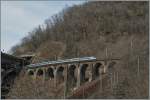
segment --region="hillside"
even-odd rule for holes
[[[44,27],[41,25],[36,28],[31,32],[29,32],[29,35],[23,38],[21,43],[13,47],[12,51],[14,55],[19,55],[24,54],[30,52],[35,53],[36,57],[33,59],[33,63],[40,62],[39,58],[44,60],[45,59],[54,60],[57,58],[68,58],[88,56],[94,56],[98,59],[105,57],[105,52],[106,47],[108,50],[108,57],[112,58],[114,57],[118,57],[122,58],[121,63],[117,69],[120,73],[120,78],[121,76],[120,82],[124,84],[120,89],[125,92],[123,98],[148,98],[148,77],[149,73],[148,69],[149,69],[148,63],[149,63],[148,57],[149,53],[149,18],[149,13],[148,15],[149,7],[148,2],[144,1],[138,2],[108,2],[98,1],[96,2],[88,2],[81,5],[76,5],[72,7],[66,8],[61,12],[59,14],[55,15],[49,19],[45,20]],[[140,57],[140,77],[137,78],[137,57]],[[101,97],[100,93],[98,92],[91,98],[109,98],[110,95],[105,94],[107,97]],[[116,98],[119,96],[111,94],[112,98]],[[113,90],[116,92],[118,90]]]

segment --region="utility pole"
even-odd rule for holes
[[[103,90],[103,77],[101,75],[101,81],[100,79],[101,88],[100,86],[101,89],[101,93]]]
[[[138,54],[137,62],[138,66],[137,75],[139,78],[140,74],[140,56]]]
[[[116,73],[114,71],[114,78],[113,82],[114,80],[113,84],[115,87],[116,83]]]
[[[131,39],[130,46],[130,59],[134,58],[133,57],[133,39]]]
[[[108,59],[108,48],[106,46],[105,53],[105,58]]]
[[[132,38],[130,43],[131,53],[133,50],[133,40]]]
[[[118,72],[116,72],[116,86],[118,83]]]
[[[105,60],[104,65],[105,63],[104,70],[104,74],[106,72],[107,68],[106,69],[107,65],[108,55],[108,51],[106,46],[105,53]]]
[[[113,90],[113,85],[112,87],[113,83],[112,85],[113,82],[112,77],[112,73],[110,73],[110,87],[112,92]]]

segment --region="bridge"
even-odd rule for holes
[[[33,79],[39,78],[39,77],[43,79],[44,81],[49,79],[54,81],[55,85],[56,86],[62,82],[65,82],[65,91],[64,95],[67,95],[67,92],[70,90],[75,90],[82,86],[84,83],[91,82],[94,80],[95,80],[100,77],[100,75],[107,73],[110,68],[117,64],[120,59],[119,58],[111,59],[104,59],[98,60],[94,57],[84,57],[80,58],[76,58],[61,60],[54,61],[50,61],[33,64],[31,64],[26,66],[27,74],[28,75],[33,77]]]

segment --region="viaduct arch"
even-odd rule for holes
[[[35,79],[38,77],[42,77],[44,81],[46,79],[50,80],[52,79],[56,80],[56,82],[60,84],[62,82],[66,81],[69,83],[69,87],[71,88],[78,87],[85,83],[85,82],[89,82],[98,78],[103,74],[108,72],[108,70],[115,66],[117,64],[117,60],[119,59],[100,60],[98,60],[94,57],[86,57],[82,58],[77,58],[62,60],[54,61],[50,61],[46,63],[46,62],[34,64],[27,65],[26,67],[28,71],[27,70],[27,75],[34,77]]]

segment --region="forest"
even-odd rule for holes
[[[130,2],[126,1],[111,1],[107,2],[103,1],[90,1],[80,5],[75,5],[72,7],[68,7],[64,8],[61,12],[45,20],[44,24],[38,26],[32,31],[28,33],[28,36],[24,37],[20,43],[12,48],[11,51],[13,55],[18,56],[24,54],[35,54],[35,57],[32,62],[33,63],[41,62],[43,60],[53,60],[69,58],[77,57],[94,56],[98,59],[103,59],[105,56],[105,50],[107,47],[108,53],[108,58],[120,57],[122,60],[122,62],[117,70],[119,70],[121,74],[121,82],[122,86],[120,86],[118,90],[113,90],[116,92],[123,91],[123,98],[148,98],[149,80],[149,59],[148,61],[149,55],[149,5],[148,1],[140,1],[142,2],[134,1]],[[137,72],[138,74],[137,65],[137,56],[140,60],[140,77],[137,78]],[[93,97],[99,97],[98,93]],[[111,94],[116,98],[119,96]],[[109,98],[108,94],[107,96],[101,98]]]

